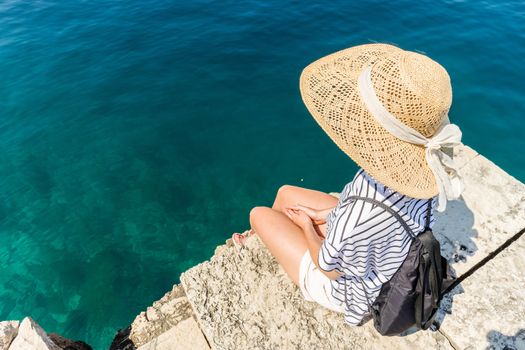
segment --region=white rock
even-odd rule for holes
[[[17,335],[11,344],[8,350],[60,350],[60,348],[50,340],[46,333],[34,320],[29,317],[25,317],[20,324]]]
[[[147,308],[147,312],[141,312],[135,319],[131,326],[132,328],[129,337],[137,347],[144,345],[170,329],[178,325],[179,322],[192,317],[192,312],[191,307],[184,293],[182,286],[176,284],[171,291],[167,293],[159,300],[153,303],[153,306]],[[184,339],[179,341],[185,341]]]
[[[213,349],[221,350],[238,349],[330,349],[405,350],[420,349],[453,350],[447,339],[438,332],[419,332],[401,337],[383,337],[376,332],[371,321],[361,327],[352,327],[344,324],[343,315],[333,312],[303,298],[299,290],[280,267],[257,236],[250,236],[246,241],[247,248],[239,253],[232,247],[228,247],[219,255],[184,272],[180,278],[203,333]]]
[[[0,350],[7,350],[12,341],[16,336],[18,331],[19,325],[19,321],[3,321],[1,322],[0,323]]]
[[[450,260],[459,277],[473,266],[499,247],[514,234],[525,227],[525,185],[504,171],[492,162],[467,146],[457,147],[454,158],[464,182],[465,189],[460,200],[448,202],[446,211],[442,213],[435,211],[436,221],[433,230],[441,245],[442,254]]]
[[[158,317],[156,309],[152,307],[148,307],[146,311],[146,315],[148,319],[148,320],[153,321],[157,320],[160,317]]]
[[[457,288],[452,293],[452,304],[449,295],[446,299],[446,308],[440,331],[453,341],[456,349],[525,349],[525,284],[525,235],[520,238],[470,276]]]
[[[138,350],[184,350],[188,349],[203,350],[208,350],[210,349],[197,323],[193,317],[190,317],[180,322],[174,327],[163,333],[149,342],[138,348]]]

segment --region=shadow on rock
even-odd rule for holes
[[[436,222],[433,227],[433,231],[441,246],[441,255],[447,259],[453,270],[455,264],[467,261],[468,258],[474,256],[478,249],[473,239],[478,236],[478,232],[474,228],[474,214],[463,200],[456,200],[448,202],[446,211],[442,213],[435,212]],[[443,296],[438,313],[432,327],[438,330],[447,315],[452,313],[453,297],[465,291],[460,284]]]
[[[521,328],[523,329],[519,329],[515,335],[505,335],[498,331],[494,330],[487,333],[487,338],[489,345],[488,349],[501,350],[516,350],[525,349],[525,329]]]

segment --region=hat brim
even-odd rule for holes
[[[300,78],[300,88],[301,96],[308,110],[314,119],[335,144],[370,175],[384,185],[402,194],[419,199],[430,198],[438,194],[438,188],[434,176],[426,161],[425,150],[423,146],[402,141],[391,134],[376,121],[366,108],[357,89],[357,80],[362,70],[371,64],[380,64],[386,60],[392,59],[404,51],[393,45],[375,43],[355,46],[348,49],[342,50],[321,58],[307,66],[303,71]]]

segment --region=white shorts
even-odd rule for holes
[[[309,301],[314,301],[331,310],[344,313],[344,305],[339,305],[338,303],[331,294],[331,280],[322,272],[321,272],[313,262],[310,255],[309,250],[306,250],[300,262],[299,277],[299,286],[304,298]]]

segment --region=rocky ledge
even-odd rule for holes
[[[237,252],[230,239],[217,248],[210,260],[201,263],[180,274],[181,283],[176,285],[159,300],[138,315],[130,326],[118,331],[111,346],[111,350],[243,349],[409,349],[420,348],[443,349],[525,349],[525,247],[525,185],[467,146],[455,149],[454,155],[465,182],[465,190],[460,200],[450,202],[445,213],[436,213],[434,232],[441,244],[442,254],[448,259],[462,283],[445,296],[432,331],[409,331],[400,336],[383,337],[376,332],[371,321],[359,327],[351,327],[345,324],[342,315],[302,298],[299,288],[295,286],[256,235],[249,237],[244,248]],[[56,349],[57,343],[52,337],[45,338],[45,331],[37,332],[44,340],[35,343],[38,347],[16,347],[22,325],[0,322],[0,349]],[[13,329],[18,329],[18,333],[12,341]],[[29,318],[26,324],[35,324]],[[25,341],[25,335],[19,342]]]
[[[345,324],[341,315],[303,299],[299,289],[290,280],[256,235],[249,237],[242,251],[236,251],[230,239],[216,249],[214,256],[186,271],[180,277],[181,283],[137,317],[129,327],[119,332],[111,349],[324,349],[408,349],[421,348],[446,349],[525,349],[525,253],[525,185],[467,146],[456,148],[454,155],[465,182],[465,190],[460,200],[450,202],[445,213],[438,213],[434,231],[441,244],[442,252],[463,282],[445,296],[433,331],[410,331],[398,337],[382,337],[375,330],[371,321],[360,327],[350,327]]]
[[[21,322],[17,321],[4,321],[0,322],[0,350],[61,350],[93,350],[89,345],[81,341],[72,341],[54,333],[47,334],[34,320],[29,317],[25,317]]]

